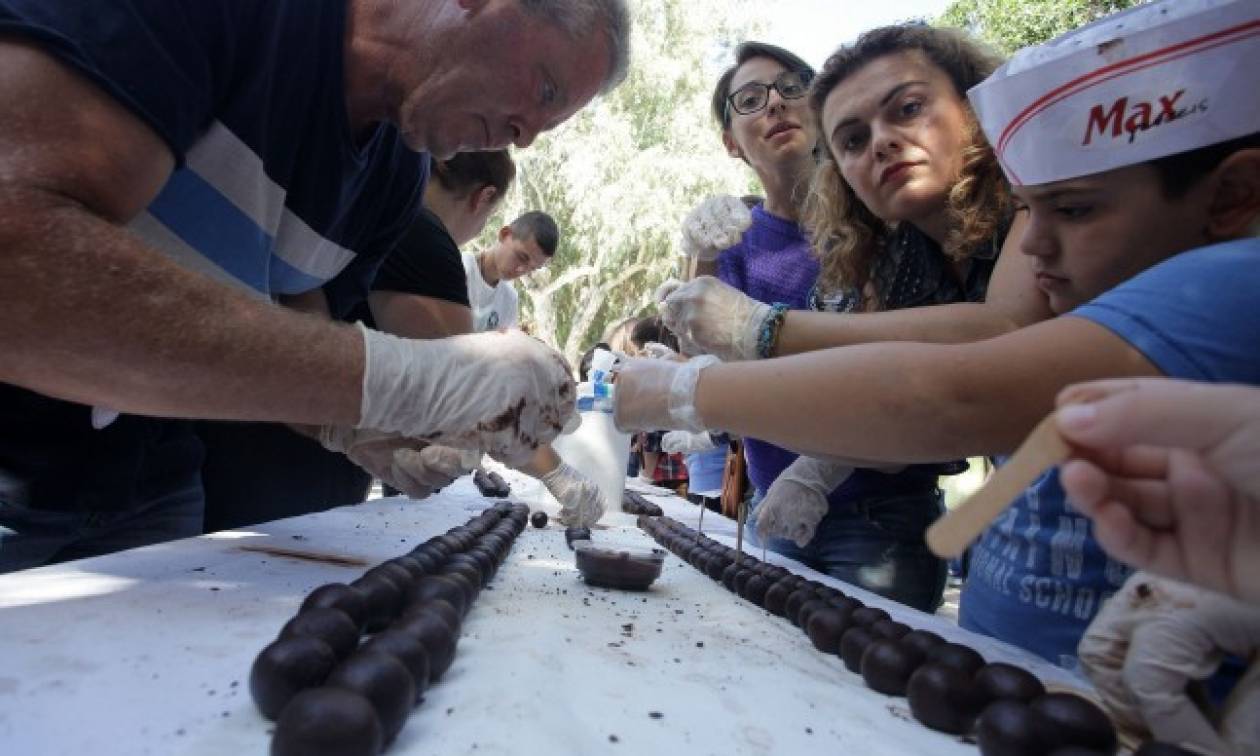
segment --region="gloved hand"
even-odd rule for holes
[[[773,311],[770,306],[749,297],[733,287],[711,276],[702,276],[680,286],[667,297],[660,308],[662,322],[678,337],[682,351],[689,354],[712,354],[725,361],[758,359],[757,342],[762,327]]]
[[[614,424],[622,432],[675,429],[698,431],[707,430],[695,408],[695,392],[700,373],[705,368],[719,362],[714,356],[701,356],[682,362],[641,358],[625,360],[617,377],[614,407]]]
[[[662,359],[677,360],[682,359],[678,353],[670,347],[658,342],[647,342],[644,346],[643,350],[644,356],[653,359]]]
[[[568,464],[563,462],[553,470],[538,478],[561,505],[559,516],[560,522],[567,527],[589,527],[598,521],[605,511],[604,497],[598,486]]]
[[[1141,738],[1149,731],[1157,740],[1174,743],[1208,754],[1252,754],[1260,752],[1260,678],[1255,669],[1242,680],[1230,698],[1230,704],[1218,731],[1186,695],[1186,683],[1206,678],[1216,669],[1225,653],[1251,659],[1260,647],[1260,608],[1208,590],[1138,571],[1129,577],[1122,589],[1105,603],[1079,644],[1078,653],[1085,670],[1119,728]]]
[[[717,447],[708,431],[694,433],[687,431],[671,431],[664,434],[661,439],[661,450],[668,453],[692,453],[708,451]]]
[[[670,295],[684,284],[684,282],[676,278],[671,277],[657,286],[653,293],[652,302],[658,305],[664,302]]]
[[[327,426],[320,429],[320,442],[327,449],[345,454],[353,462],[386,484],[413,498],[424,498],[447,485],[476,466],[481,456],[479,452],[455,449],[377,431]]]
[[[721,251],[738,243],[744,232],[750,227],[752,220],[751,212],[739,198],[727,194],[707,198],[688,214],[682,225],[682,248],[685,255],[701,260],[714,260]]]
[[[576,418],[576,392],[570,369],[560,355],[541,342],[518,331],[478,333],[425,341],[399,338],[360,326],[365,342],[366,356],[359,427],[396,432],[408,437],[440,441],[441,445],[486,452],[511,465],[526,460],[541,443],[549,442]]]
[[[844,464],[801,456],[783,470],[771,485],[756,509],[757,533],[763,542],[773,536],[791,539],[803,549],[813,538],[816,528],[828,511],[828,495],[851,475],[855,468]]]

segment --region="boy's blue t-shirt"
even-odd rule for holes
[[[1089,519],[1077,513],[1066,500],[1056,470],[1049,471],[1025,491],[973,548],[968,578],[961,598],[960,623],[963,627],[1021,646],[1059,665],[1075,669],[1077,643],[1104,600],[1118,589],[1131,570],[1110,558],[1097,546]],[[1245,239],[1186,252],[1162,262],[1066,315],[1088,319],[1123,338],[1169,378],[1221,383],[1260,384],[1260,309],[1255,298],[1260,290],[1260,239]]]

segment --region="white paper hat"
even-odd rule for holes
[[[1260,130],[1260,0],[1165,0],[1116,13],[1044,44],[1022,50],[968,94],[978,118],[1012,185],[1039,185],[1135,164],[1244,136]]]

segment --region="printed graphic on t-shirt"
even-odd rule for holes
[[[497,328],[500,321],[500,317],[498,311],[491,311],[487,319],[486,330],[493,330]]]
[[[1120,588],[1131,569],[1107,556],[1093,539],[1090,521],[1072,508],[1059,484],[1057,470],[1045,472],[990,528],[973,548],[968,576],[968,611],[978,611],[982,624],[1000,623],[998,637],[1030,647],[1061,666],[1075,667],[1075,641],[1099,610],[1103,601]]]

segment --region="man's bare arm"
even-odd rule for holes
[[[468,306],[430,297],[394,291],[373,291],[369,296],[369,305],[376,323],[381,330],[408,338],[425,339],[441,338],[472,332],[472,313]]]
[[[9,310],[0,322],[0,380],[63,399],[107,406],[125,412],[166,416],[352,424],[359,418],[363,364],[363,341],[354,329],[264,303],[175,264],[122,227],[148,205],[172,172],[173,159],[168,147],[144,122],[90,82],[31,44],[0,38],[0,298]]]

